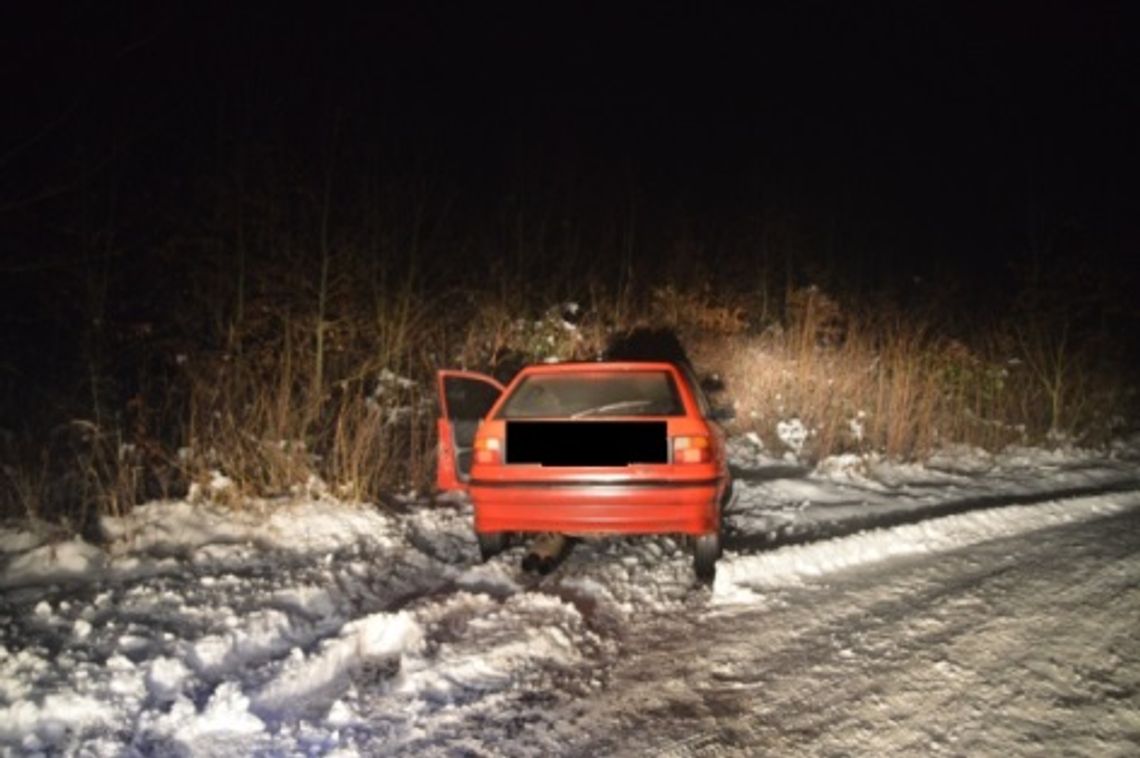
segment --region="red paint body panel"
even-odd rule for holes
[[[629,362],[541,364],[526,368],[508,385],[481,423],[475,438],[476,447],[489,438],[505,440],[506,422],[496,416],[517,385],[528,375],[581,372],[665,371],[671,374],[685,409],[684,416],[606,416],[607,420],[665,420],[671,449],[674,438],[682,436],[708,436],[712,460],[704,463],[637,464],[623,467],[566,467],[475,462],[466,486],[475,507],[475,531],[482,533],[505,532],[557,532],[569,534],[710,534],[720,530],[720,505],[729,482],[723,434],[718,426],[702,416],[700,406],[685,374],[671,363]],[[438,479],[442,489],[445,480],[462,486],[453,463],[441,461]]]
[[[437,421],[437,469],[436,484],[438,489],[445,492],[452,491],[465,491],[467,487],[466,483],[459,473],[456,462],[457,453],[451,419],[452,413],[447,401],[446,383],[450,380],[464,380],[484,383],[496,389],[501,393],[504,389],[502,384],[490,377],[480,373],[462,370],[442,370],[437,373],[437,390],[440,401],[441,414]]]
[[[474,484],[469,490],[475,505],[475,531],[480,532],[556,532],[568,534],[648,534],[671,533],[696,535],[714,532],[718,529],[718,485],[686,487],[629,487],[621,484],[580,486],[567,484],[557,487],[480,487]]]
[[[446,417],[442,417],[437,420],[437,436],[438,442],[436,487],[442,491],[466,490],[466,484],[459,480],[455,461],[456,455],[451,424]]]

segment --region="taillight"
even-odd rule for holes
[[[704,436],[682,436],[673,438],[673,463],[706,463],[711,461],[712,455],[709,437]]]
[[[480,437],[475,440],[474,447],[474,462],[482,464],[498,464],[502,463],[502,453],[500,439],[493,437]]]

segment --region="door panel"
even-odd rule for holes
[[[490,377],[476,372],[444,370],[438,372],[438,384],[441,412],[437,427],[439,441],[437,447],[437,487],[442,491],[465,490],[471,466],[474,438],[480,422],[498,399],[504,389],[502,384]]]

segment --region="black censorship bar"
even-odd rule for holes
[[[592,466],[615,467],[638,463],[668,463],[667,424],[663,421],[508,421],[507,425],[506,462],[510,464],[539,464],[547,466]]]

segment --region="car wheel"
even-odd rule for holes
[[[695,537],[693,541],[693,547],[694,569],[697,579],[704,584],[711,585],[715,578],[716,563],[721,553],[721,542],[719,532]]]
[[[724,541],[723,537],[724,531],[724,512],[728,510],[735,504],[737,495],[735,484],[735,480],[730,479],[729,483],[719,509],[718,528],[718,558],[723,555],[723,551]]]
[[[486,561],[503,551],[506,545],[507,537],[507,533],[503,532],[495,532],[493,533],[476,533],[481,560]]]

